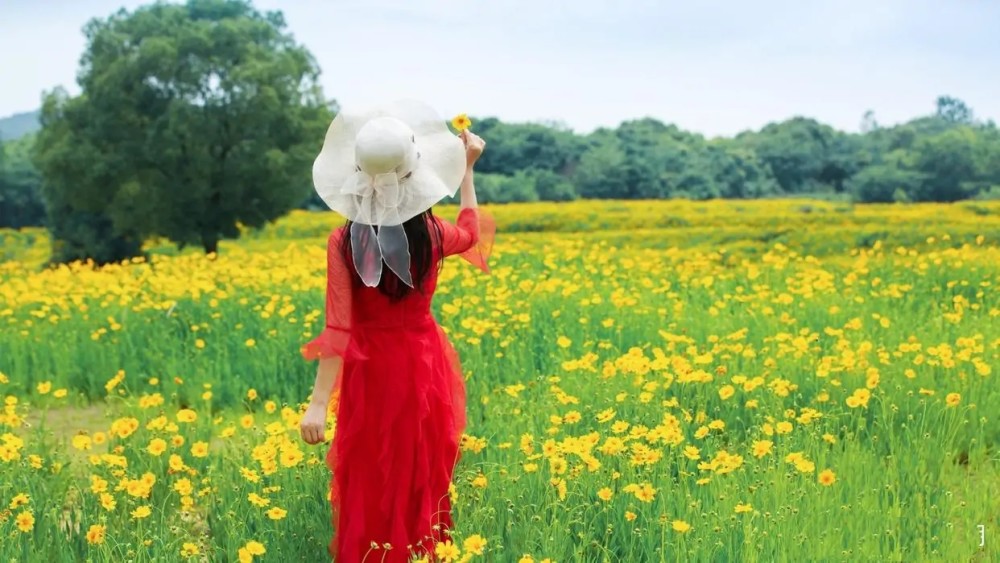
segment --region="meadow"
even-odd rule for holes
[[[499,224],[490,277],[457,260],[447,263],[435,299],[435,315],[456,346],[465,368],[469,421],[452,493],[458,529],[444,560],[517,562],[750,561],[987,561],[1000,559],[1000,387],[1000,202],[871,206],[806,200],[538,203],[486,207]],[[295,212],[261,231],[248,231],[210,256],[149,240],[148,257],[102,268],[80,263],[45,269],[48,241],[44,230],[0,231],[0,500],[0,559],[24,561],[321,561],[329,538],[325,445],[307,446],[297,432],[315,370],[297,351],[322,326],[326,236],[338,220],[333,214]],[[375,546],[366,561],[379,562],[386,547]],[[443,206],[439,214],[453,219],[457,209]]]

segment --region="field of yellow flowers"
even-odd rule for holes
[[[491,278],[458,261],[446,265],[435,300],[435,313],[462,355],[469,397],[469,425],[452,493],[458,525],[455,544],[438,546],[445,560],[517,562],[770,561],[986,561],[1000,559],[1000,298],[1000,203],[860,206],[801,200],[747,202],[593,202],[491,206],[500,227]],[[26,561],[324,561],[329,534],[325,446],[309,447],[298,438],[298,422],[313,381],[314,365],[301,360],[297,350],[322,324],[325,237],[338,220],[331,214],[297,212],[208,256],[149,241],[149,257],[98,269],[82,264],[43,269],[48,243],[44,230],[0,231],[0,397],[0,559]],[[367,561],[380,561],[385,548],[375,545]]]

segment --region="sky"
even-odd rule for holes
[[[254,0],[261,10],[282,10],[292,34],[313,53],[321,68],[324,93],[344,107],[370,104],[401,98],[425,99],[447,118],[462,111],[474,116],[495,116],[505,121],[556,121],[582,133],[649,116],[709,136],[728,135],[798,115],[812,117],[846,131],[858,131],[864,112],[871,110],[880,124],[888,125],[931,113],[938,95],[948,95],[963,99],[979,118],[1000,121],[1000,2],[993,0],[701,0]],[[38,108],[43,91],[60,85],[77,94],[75,75],[84,44],[81,28],[90,18],[106,16],[123,7],[130,10],[146,2],[131,0],[0,0],[0,116]]]

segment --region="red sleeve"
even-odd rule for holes
[[[443,256],[458,255],[484,272],[489,273],[488,259],[491,254],[496,231],[495,221],[491,215],[479,208],[462,208],[459,213],[455,225],[441,219],[443,241],[442,239]]]
[[[301,353],[307,359],[312,360],[331,357],[344,357],[350,342],[352,315],[351,293],[352,289],[350,272],[340,250],[340,246],[344,230],[338,227],[328,238],[327,249],[327,277],[325,315],[325,327],[319,336],[302,346]]]

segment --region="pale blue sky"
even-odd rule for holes
[[[1000,120],[1000,2],[994,0],[776,0],[742,1],[602,0],[256,0],[258,9],[282,9],[293,34],[312,51],[322,68],[325,93],[346,106],[410,96],[427,100],[446,116],[462,111],[514,121],[561,120],[581,133],[646,115],[709,135],[728,135],[796,115],[811,116],[842,129],[856,131],[865,110],[872,109],[881,123],[894,123],[932,112],[935,98],[942,93],[964,99],[979,117]],[[61,84],[76,93],[75,74],[83,43],[81,29],[87,19],[145,3],[137,0],[0,0],[0,116],[38,107],[41,91]]]

